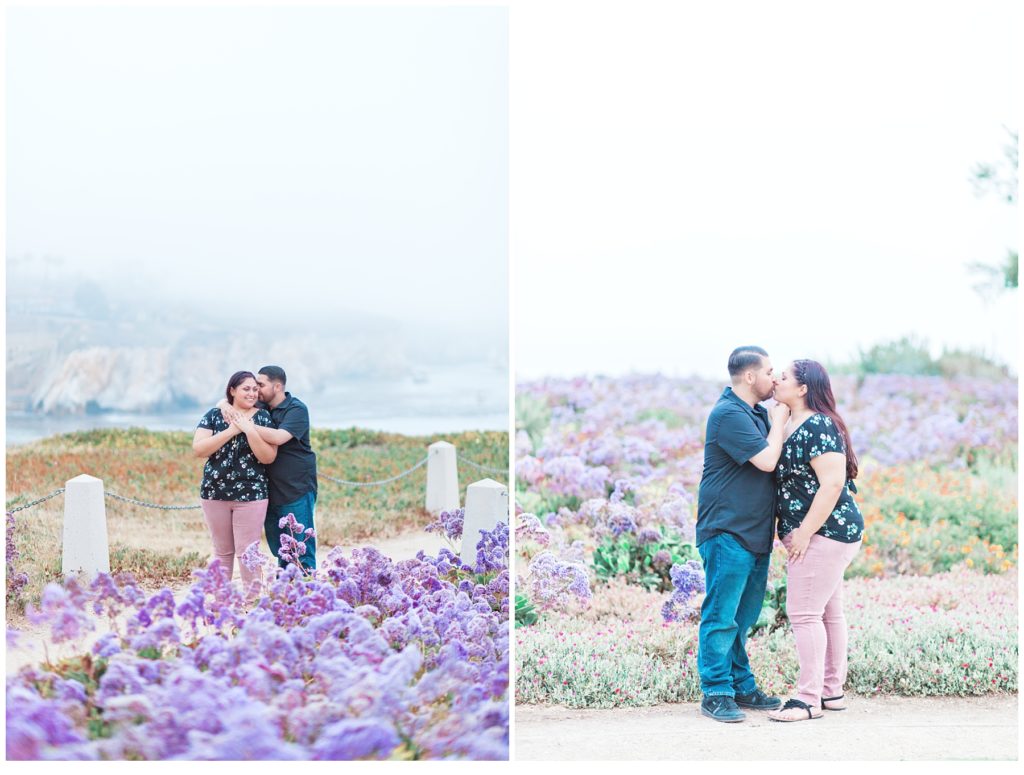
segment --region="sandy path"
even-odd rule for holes
[[[390,538],[359,544],[359,546],[372,545],[393,560],[412,559],[421,548],[429,555],[436,555],[440,548],[448,546],[447,542],[437,534],[418,530],[417,531]],[[15,645],[6,647],[5,659],[7,674],[16,673],[21,667],[43,661],[45,655],[44,646],[47,630],[37,627],[27,626],[22,629]],[[81,648],[73,648],[69,646],[56,647],[50,646],[49,651],[50,658],[57,659],[75,653],[81,653]],[[106,620],[99,620],[97,629],[89,634],[84,641],[85,646],[89,647],[104,633],[109,630]],[[174,589],[175,597],[180,599],[187,585]],[[318,553],[318,557],[325,556],[328,550],[321,549]],[[344,550],[348,553],[356,546],[344,546]]]
[[[699,704],[688,703],[628,709],[582,710],[548,706],[519,706],[515,707],[513,756],[517,760],[808,760],[835,761],[876,760],[1016,760],[1018,756],[1018,695],[992,695],[964,698],[849,697],[849,710],[825,714],[820,720],[786,724],[770,721],[764,713],[747,711],[747,721],[734,724],[716,722],[701,716]]]

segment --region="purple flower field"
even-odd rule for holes
[[[508,528],[500,523],[492,533],[482,533],[476,566],[466,566],[449,550],[396,563],[372,548],[330,552],[316,572],[305,576],[295,564],[269,579],[257,596],[247,600],[216,562],[195,574],[197,582],[176,598],[169,588],[148,596],[130,578],[101,575],[87,587],[72,580],[45,588],[39,607],[29,609],[31,622],[47,628],[50,643],[75,656],[24,669],[7,680],[7,759],[279,760],[416,759],[508,759],[509,609]],[[87,649],[75,647],[102,623],[109,629]],[[28,636],[8,631],[8,639]]]
[[[724,382],[651,376],[545,379],[517,385],[516,492],[517,689],[523,702],[560,702],[589,707],[610,707],[626,702],[649,703],[677,696],[668,690],[646,694],[637,688],[663,668],[621,647],[622,659],[610,659],[608,673],[591,682],[583,669],[599,645],[578,622],[609,607],[628,588],[637,592],[615,610],[621,628],[658,611],[655,651],[675,654],[693,673],[696,645],[691,643],[704,593],[703,567],[694,548],[697,493],[703,466],[703,436],[707,417],[724,388]],[[876,578],[883,589],[890,576],[914,586],[918,581],[901,573],[962,573],[972,586],[986,584],[979,571],[1002,573],[1016,569],[1017,381],[878,375],[832,379],[840,411],[850,428],[861,471],[859,496],[867,527],[862,551],[846,575]],[[751,641],[755,646],[767,637],[791,639],[780,600],[785,578],[784,551],[774,552],[765,605]],[[958,682],[938,687],[916,676],[884,689],[924,693],[964,691]],[[1016,684],[1016,670],[1003,669],[970,689],[1000,691]],[[1002,655],[1010,646],[1002,634],[994,648]],[[867,628],[881,608],[864,611]],[[912,645],[898,638],[896,647],[901,654]],[[871,653],[875,639],[864,642]]]

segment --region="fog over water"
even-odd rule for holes
[[[8,441],[48,430],[108,424],[195,427],[196,410],[119,411],[35,419],[45,395],[73,404],[78,394],[62,370],[75,352],[135,348],[165,369],[152,391],[170,395],[183,379],[182,364],[209,363],[210,382],[188,394],[200,403],[215,397],[233,368],[255,368],[278,360],[289,372],[289,388],[310,404],[314,425],[371,427],[410,433],[507,426],[508,321],[507,280],[507,12],[501,8],[244,7],[180,8],[12,8],[7,10],[7,237]],[[263,354],[257,344],[276,338],[286,341]],[[210,349],[205,362],[194,355],[196,346]]]

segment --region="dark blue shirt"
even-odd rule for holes
[[[267,407],[275,428],[288,431],[293,438],[279,446],[275,461],[267,466],[269,485],[269,498],[271,505],[282,505],[294,502],[311,492],[317,493],[317,477],[316,456],[310,445],[310,421],[307,406],[286,391],[284,400],[275,408]]]
[[[699,489],[696,535],[698,545],[720,533],[728,533],[734,536],[745,549],[756,554],[770,553],[773,545],[775,486],[774,473],[762,471],[748,461],[766,448],[770,424],[767,411],[761,404],[752,407],[736,395],[730,387],[726,387],[708,419],[705,437],[704,466]]]

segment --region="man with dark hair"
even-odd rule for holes
[[[774,470],[780,456],[790,409],[780,403],[768,411],[760,404],[774,395],[775,382],[767,352],[758,346],[737,347],[729,357],[728,369],[733,384],[725,389],[707,420],[704,465],[699,491],[696,542],[705,567],[706,595],[702,606],[699,633],[698,664],[703,695],[702,714],[718,721],[737,722],[746,718],[739,707],[768,711],[782,705],[777,697],[769,697],[757,688],[745,649],[748,631],[759,618],[765,592],[774,531]]]
[[[310,425],[308,409],[305,404],[285,391],[286,372],[278,366],[264,366],[257,374],[260,401],[270,413],[274,426],[261,428],[257,431],[263,440],[278,447],[276,459],[266,467],[269,484],[269,501],[265,522],[265,530],[268,546],[282,568],[287,564],[280,557],[280,539],[283,531],[279,526],[280,520],[289,513],[306,528],[314,528],[314,516],[317,493],[317,479],[316,456],[310,445]],[[316,568],[316,538],[305,538],[306,552],[300,559],[303,566],[311,570]],[[226,408],[218,404],[223,413]]]

